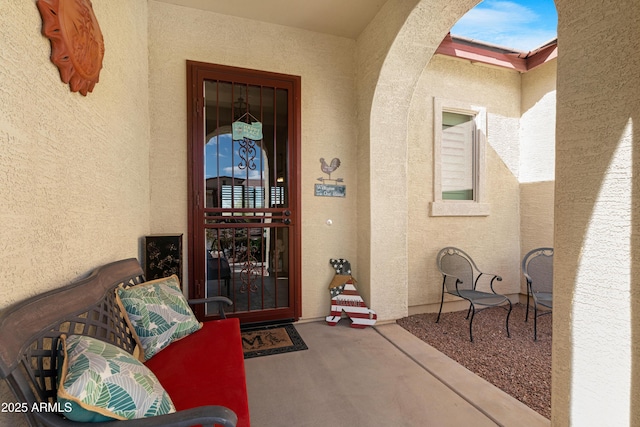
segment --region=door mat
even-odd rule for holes
[[[283,325],[279,325],[246,330],[241,331],[244,356],[245,359],[262,356],[305,350],[308,348],[292,324],[287,324]]]

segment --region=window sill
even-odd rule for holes
[[[487,203],[481,203],[466,201],[439,201],[437,202],[432,202],[430,216],[489,216],[490,212],[490,205]]]

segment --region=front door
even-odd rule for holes
[[[298,319],[301,311],[300,280],[300,197],[299,192],[300,120],[300,77],[187,61],[188,84],[189,150],[189,234],[188,249],[189,294],[192,299],[221,295],[230,298],[234,304],[227,311],[227,316],[238,317],[244,323]],[[196,308],[196,313],[201,320],[217,316],[214,307],[204,304]]]

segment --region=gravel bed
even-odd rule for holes
[[[473,324],[473,344],[469,339],[469,326],[465,311],[442,314],[439,323],[435,323],[437,313],[419,314],[400,319],[396,322],[414,335],[547,418],[551,416],[551,328],[552,315],[546,315],[538,318],[538,341],[533,341],[533,330],[532,309],[530,309],[528,322],[524,322],[527,305],[515,304],[509,320],[511,338],[506,337],[505,324],[506,310],[499,308],[491,308],[476,312]]]

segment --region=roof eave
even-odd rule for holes
[[[449,32],[437,49],[435,53],[467,60],[473,63],[481,63],[509,69],[523,73],[552,60],[557,57],[557,39],[552,40],[535,50],[528,52],[520,51],[475,40],[457,36],[452,36]]]

